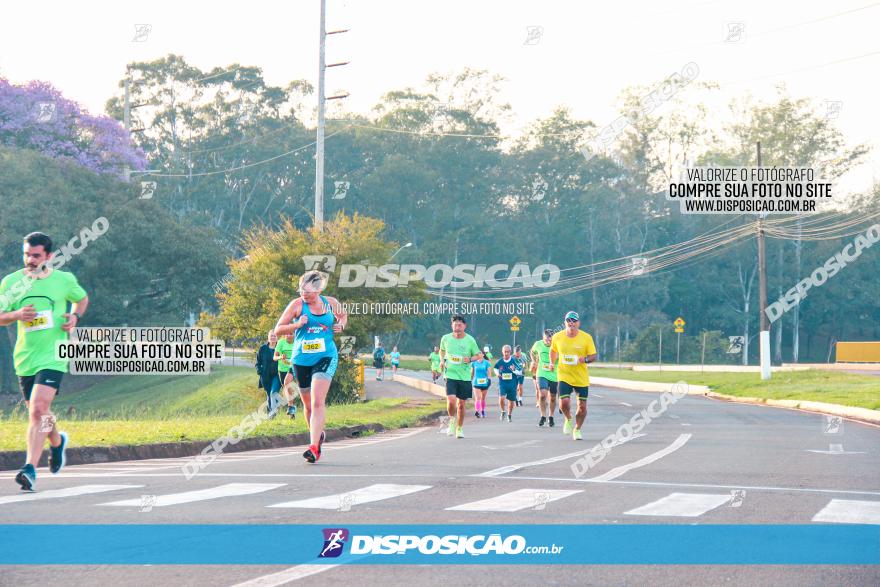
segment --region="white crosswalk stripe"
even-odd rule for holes
[[[827,505],[812,518],[812,522],[841,523],[864,524],[880,524],[880,501],[867,501],[832,499]]]
[[[284,486],[284,483],[230,483],[223,485],[206,489],[163,495],[151,496],[150,505],[154,507],[161,507],[221,498],[256,494]],[[99,504],[106,506],[142,506],[143,498],[139,498]]]
[[[707,494],[685,493],[673,493],[658,500],[628,511],[623,512],[627,515],[658,516],[697,517],[730,501],[731,494]]]
[[[0,504],[30,501],[78,496],[127,489],[139,488],[143,485],[96,485],[85,485],[77,486],[61,489],[42,491],[34,493],[23,493],[18,495],[6,496],[0,497]]]
[[[447,508],[447,510],[458,511],[505,512],[514,512],[529,508],[539,510],[544,509],[547,503],[565,498],[575,494],[583,492],[583,490],[521,489],[494,497]]]
[[[374,502],[402,496],[429,489],[432,486],[422,485],[375,484],[348,492],[313,498],[280,503],[266,506],[276,508],[303,508],[337,510],[349,509],[354,506],[366,503]]]

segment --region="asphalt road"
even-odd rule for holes
[[[40,470],[37,492],[24,501],[9,472],[0,474],[0,518],[5,523],[175,524],[192,523],[292,523],[338,525],[389,523],[512,524],[768,524],[855,523],[880,524],[880,428],[804,412],[721,402],[701,397],[684,397],[644,428],[643,435],[618,445],[579,479],[572,473],[571,464],[659,395],[592,387],[583,442],[563,436],[559,415],[556,428],[538,427],[533,388],[527,379],[525,405],[514,412],[512,423],[498,420],[497,394],[491,390],[487,419],[466,418],[464,439],[448,438],[441,425],[328,443],[319,465],[308,466],[301,457],[304,446],[224,455],[188,482],[179,470],[183,459],[123,462],[68,467],[57,477]],[[211,586],[352,583],[359,585],[535,585],[671,585],[692,584],[773,585],[880,585],[880,568],[868,566],[435,566],[427,573],[421,566],[300,566],[113,566],[3,567],[1,584],[134,585],[174,584]],[[409,394],[400,384],[381,384],[387,394]],[[412,389],[412,397],[427,396]]]

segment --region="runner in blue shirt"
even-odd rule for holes
[[[478,352],[479,360],[471,363],[472,386],[477,390],[476,396],[475,417],[480,418],[486,417],[485,406],[486,398],[491,381],[491,364],[484,356],[482,352]]]
[[[337,299],[321,295],[327,284],[327,276],[319,271],[307,271],[299,280],[300,297],[290,302],[275,327],[276,335],[295,334],[292,362],[303,403],[306,421],[309,426],[311,444],[302,456],[310,463],[314,463],[321,457],[321,446],[324,440],[325,414],[325,399],[338,364],[338,351],[332,336],[343,331],[348,321],[348,315]]]
[[[499,402],[501,410],[501,420],[505,421],[505,415],[508,422],[512,422],[512,414],[517,398],[517,372],[521,372],[518,362],[513,358],[510,345],[504,345],[502,349],[502,357],[495,363],[494,367],[498,374],[500,391]]]
[[[391,362],[392,368],[392,380],[397,372],[400,362],[400,358],[401,354],[398,352],[398,348],[395,344],[390,355]]]

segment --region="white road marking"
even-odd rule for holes
[[[604,481],[593,479],[576,479],[572,477],[566,477],[507,476],[496,478],[505,480],[547,482],[553,481],[575,483],[593,483],[649,487],[691,488],[704,489],[728,489],[806,493],[835,494],[873,496],[880,496],[880,491],[860,490],[848,490],[817,488],[758,486],[688,483],[675,482],[625,481],[618,480]]]
[[[274,504],[267,506],[274,508],[303,508],[337,510],[345,504],[351,506],[394,498],[429,489],[433,486],[425,485],[374,484],[366,487],[357,489],[349,492]]]
[[[539,444],[543,441],[536,439],[534,440],[530,440],[508,445],[500,446],[482,446],[482,448],[490,450],[498,450],[514,448],[519,448]]]
[[[829,444],[829,451],[808,449],[806,451],[819,454],[833,454],[837,455],[858,454],[866,454],[862,451],[845,451],[842,444]]]
[[[338,567],[338,564],[303,564],[275,573],[263,576],[233,585],[232,587],[276,587]]]
[[[498,468],[472,476],[481,477],[496,477],[528,467],[554,463],[585,455],[595,449],[594,445],[588,449],[556,456],[545,459],[515,464]],[[609,447],[613,448],[620,445],[635,439],[646,435],[639,433],[627,438],[625,441],[617,441]]]
[[[827,505],[812,518],[812,522],[841,523],[864,524],[880,524],[880,501],[864,501],[832,499]]]
[[[446,510],[459,511],[504,512],[515,512],[528,508],[537,509],[543,509],[546,504],[584,491],[581,490],[523,489],[519,489],[499,496],[446,508]]]
[[[604,398],[604,396],[597,394],[593,394],[593,397],[598,398]]]
[[[248,495],[264,492],[284,486],[284,483],[231,483],[220,486],[199,490],[155,496],[155,501],[150,504],[154,507],[161,507],[228,497]],[[142,498],[98,504],[105,506],[119,506],[123,507],[138,506],[142,505]]]
[[[628,407],[633,407],[633,405],[629,403],[620,401],[622,402],[617,402],[621,405]]]
[[[676,451],[683,446],[690,439],[692,435],[688,434],[682,434],[670,445],[658,451],[631,463],[617,467],[601,475],[591,478],[596,481],[609,481],[621,476],[634,469],[648,465]]]
[[[658,500],[623,513],[626,515],[658,516],[697,517],[730,501],[731,494],[706,494],[684,493],[673,493]]]
[[[16,495],[0,497],[0,504],[58,498],[69,497],[113,491],[117,490],[139,488],[144,485],[95,485],[84,485],[66,488],[38,492],[34,493],[26,492]]]
[[[692,425],[689,423],[682,423],[681,426],[686,426],[688,427]]]

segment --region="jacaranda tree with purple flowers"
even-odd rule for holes
[[[23,85],[15,85],[0,77],[0,144],[18,148],[32,149],[52,158],[72,161],[97,173],[122,177],[126,166],[133,170],[142,170],[146,168],[146,157],[141,150],[130,145],[124,127],[116,120],[106,115],[96,116],[90,114],[76,102],[63,97],[61,93],[47,82],[33,81]]]

